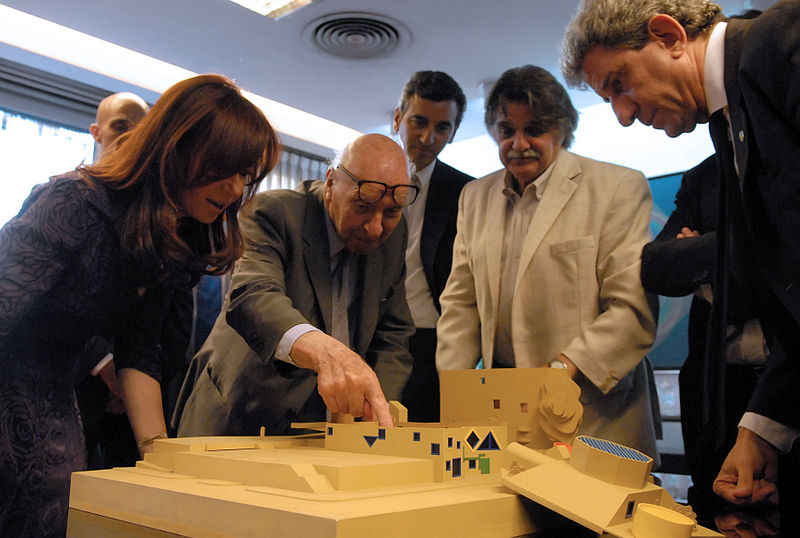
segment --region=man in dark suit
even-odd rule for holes
[[[711,524],[722,506],[722,500],[713,494],[712,485],[718,470],[736,440],[738,420],[746,410],[747,400],[752,393],[768,354],[760,325],[751,306],[736,298],[740,295],[732,290],[728,301],[724,407],[724,442],[717,447],[703,427],[703,375],[707,345],[707,330],[713,297],[712,281],[714,275],[719,197],[719,176],[714,155],[684,174],[675,201],[675,208],[658,236],[643,248],[641,278],[645,289],[665,296],[676,297],[694,294],[689,317],[688,338],[688,354],[679,374],[681,423],[685,456],[692,479],[687,500],[703,523]]]
[[[408,157],[415,167],[415,180],[421,188],[418,200],[404,211],[409,231],[409,239],[406,251],[406,294],[415,328],[409,344],[414,360],[414,366],[401,402],[407,407],[410,421],[435,422],[439,420],[439,382],[435,362],[437,341],[435,328],[441,311],[439,299],[450,272],[452,261],[452,248],[456,230],[457,204],[462,187],[473,178],[438,160],[437,156],[454,137],[466,108],[466,99],[459,85],[448,74],[438,71],[421,71],[414,74],[405,86],[393,120],[393,131],[398,134]]]
[[[404,292],[404,254],[408,231],[401,219],[403,208],[414,201],[418,190],[410,181],[405,155],[397,144],[382,135],[363,135],[352,142],[327,170],[325,182],[305,182],[295,191],[269,191],[256,196],[241,223],[246,242],[244,256],[237,265],[225,305],[201,351],[194,357],[179,400],[176,416],[181,416],[178,435],[256,435],[262,425],[272,435],[289,433],[292,421],[326,421],[326,411],[377,420],[384,426],[393,425],[386,399],[399,399],[413,364],[406,345],[413,328]]]
[[[708,360],[724,373],[723,357],[728,277],[742,284],[761,321],[771,354],[740,424],[737,439],[713,486],[716,492],[733,503],[756,502],[774,497],[779,452],[789,452],[800,432],[800,247],[800,49],[800,1],[779,1],[756,19],[725,21],[720,7],[706,0],[667,1],[663,0],[585,0],[568,28],[563,47],[562,66],[567,81],[578,86],[587,84],[613,106],[621,125],[629,125],[636,119],[674,136],[693,130],[698,123],[709,122],[721,176],[717,268]],[[797,448],[787,458],[792,482],[799,481]],[[797,518],[796,508],[783,513]],[[722,392],[710,382],[705,388]],[[784,494],[780,501],[789,508]],[[705,378],[714,382],[710,371]]]

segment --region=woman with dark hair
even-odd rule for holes
[[[94,334],[115,338],[114,358],[123,386],[128,414],[139,446],[146,452],[152,440],[166,435],[159,388],[161,324],[175,286],[192,285],[204,273],[225,273],[243,251],[237,211],[255,192],[258,184],[275,165],[279,150],[278,138],[261,111],[244,98],[234,83],[223,76],[205,75],[184,80],[168,89],[138,126],[120,138],[119,147],[92,166],[83,166],[36,189],[17,216],[0,229],[0,536],[56,536],[65,534],[70,472],[84,468],[85,449],[73,390],[84,345]]]

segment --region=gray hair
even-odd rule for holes
[[[334,155],[329,162],[328,167],[329,168],[334,170],[340,166],[342,158],[345,153],[350,147],[351,143],[348,143],[345,147],[335,151]]]
[[[689,40],[710,31],[715,23],[725,19],[720,6],[709,0],[582,0],[576,14],[568,26],[562,42],[561,69],[569,87],[587,89],[582,68],[587,52],[597,44],[613,49],[627,48],[637,50],[643,48],[649,40],[648,24],[653,15],[664,14],[671,16],[684,28]]]
[[[484,122],[488,131],[491,133],[497,118],[498,109],[505,113],[507,103],[525,103],[530,109],[536,121],[544,132],[557,128],[562,139],[562,147],[569,148],[573,139],[573,135],[578,123],[578,115],[564,87],[546,70],[537,66],[525,65],[505,71],[495,83],[485,102]]]

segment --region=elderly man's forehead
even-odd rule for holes
[[[406,155],[399,146],[392,142],[393,146],[388,144],[365,144],[352,147],[342,158],[342,162],[358,179],[380,181],[390,185],[399,184],[406,184],[410,183],[409,168],[409,163]]]
[[[399,161],[391,158],[383,159],[376,155],[373,159],[353,164],[354,170],[351,172],[360,180],[366,180],[379,181],[390,185],[410,183],[410,176],[408,172],[408,166],[404,160]]]
[[[509,99],[498,103],[495,116],[495,125],[508,122],[509,109],[514,107],[517,114],[521,112],[524,114],[529,114],[528,123],[551,123],[553,119],[548,117],[540,110],[530,101],[521,99]]]

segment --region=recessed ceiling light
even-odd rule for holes
[[[231,0],[231,1],[260,14],[276,20],[286,16],[299,9],[314,2],[316,0]]]
[[[153,91],[160,94],[174,83],[195,75],[192,71],[177,66],[57,24],[0,4],[0,42],[46,57]],[[281,133],[331,149],[338,149],[361,133],[353,129],[243,90],[244,95],[262,109],[275,129]]]

